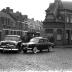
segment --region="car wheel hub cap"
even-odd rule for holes
[[[52,51],[52,47],[50,47],[49,50]]]
[[[38,51],[39,50],[35,47],[33,50],[34,53],[37,53]]]

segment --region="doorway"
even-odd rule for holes
[[[69,45],[70,43],[70,30],[66,30],[66,44]]]

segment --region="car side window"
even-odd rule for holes
[[[44,39],[44,43],[47,43],[48,42],[47,39]]]
[[[45,40],[41,39],[40,38],[39,43],[44,43],[44,41]]]
[[[49,40],[48,39],[44,39],[44,42],[49,42]]]

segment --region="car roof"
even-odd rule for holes
[[[18,35],[7,35],[5,36],[10,36],[13,37],[11,36],[21,37]]]
[[[33,37],[35,38],[39,38],[40,39],[44,37]]]
[[[33,38],[42,39],[46,39],[48,38],[40,37],[35,37]]]

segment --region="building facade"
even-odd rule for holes
[[[55,40],[55,44],[60,45],[68,45],[72,44],[72,2],[68,2],[59,0],[55,0],[53,4],[52,2],[49,6],[49,7],[46,11],[46,16],[44,21],[43,22],[43,26],[45,30],[46,35],[51,37],[52,36],[53,36]]]
[[[24,22],[23,24],[24,20],[28,19],[27,18],[27,15],[21,15],[21,13],[19,12],[14,13],[13,10],[8,7],[7,8],[2,10],[1,12],[0,10],[0,40],[3,40],[4,36],[7,35],[20,35],[21,37],[22,33],[22,31],[25,29],[23,28]]]

